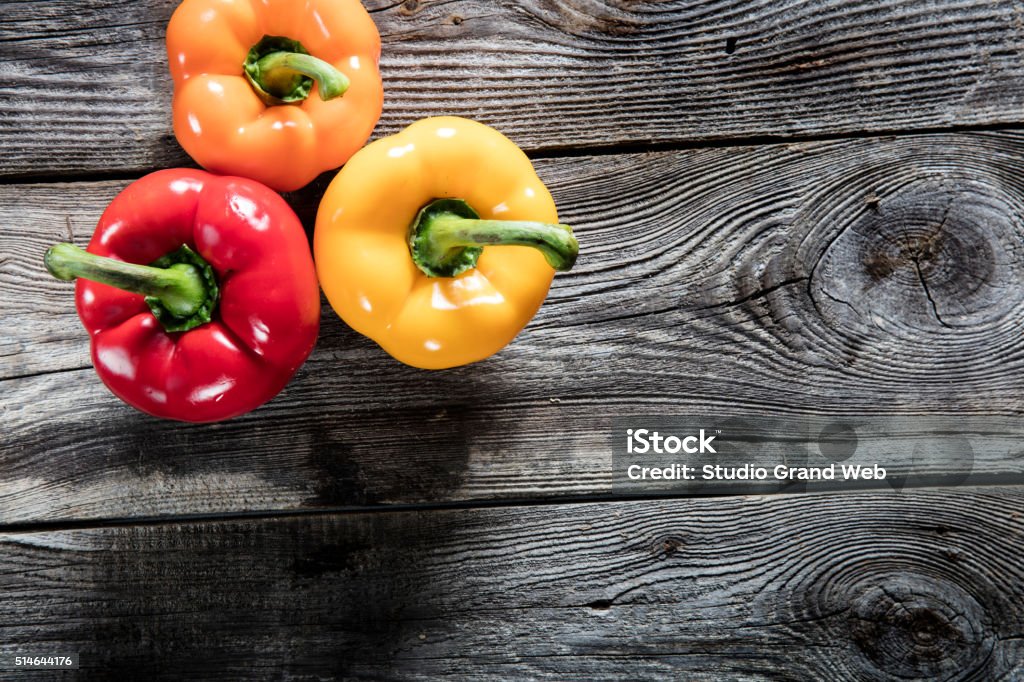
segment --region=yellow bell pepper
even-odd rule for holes
[[[400,362],[426,369],[448,368],[482,360],[506,346],[536,313],[548,292],[555,270],[568,270],[576,260],[578,245],[570,227],[559,224],[554,202],[526,155],[501,133],[482,124],[456,117],[439,117],[420,120],[398,134],[375,142],[355,154],[330,184],[319,207],[314,236],[315,261],[321,285],[334,310],[356,331],[370,337]]]

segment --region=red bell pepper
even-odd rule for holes
[[[99,376],[114,394],[134,407],[155,416],[193,422],[220,421],[248,412],[277,395],[312,351],[318,332],[320,309],[318,286],[307,237],[295,213],[277,193],[254,181],[237,177],[221,177],[197,170],[176,169],[155,172],[131,184],[114,199],[101,218],[86,252],[71,244],[60,244],[47,251],[45,262],[49,272],[63,281],[78,278],[76,293],[77,312],[92,338],[92,359]]]

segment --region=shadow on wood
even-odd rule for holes
[[[27,646],[79,652],[86,671],[152,679],[235,679],[262,674],[290,677],[425,678],[443,675],[492,679],[515,677],[606,680],[645,677],[892,680],[1013,679],[1023,651],[1024,549],[1020,489],[951,490],[479,509],[475,510],[327,515],[4,534],[0,539],[0,583],[7,615],[0,624],[0,654]]]

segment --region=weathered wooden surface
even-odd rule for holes
[[[664,144],[760,136],[803,136],[930,127],[1021,123],[1024,116],[1024,10],[1014,0],[923,3],[904,0],[829,0],[825,2],[634,2],[591,0],[518,0],[447,2],[377,0],[367,3],[382,34],[387,98],[379,133],[391,133],[421,117],[443,113],[469,116],[495,125],[530,150],[554,150],[598,146]],[[176,4],[165,0],[107,0],[85,3],[63,0],[48,3],[0,1],[0,88],[3,92],[0,140],[4,153],[0,174],[41,176],[131,173],[188,162],[169,129],[170,85],[163,42],[166,23]]]
[[[1023,486],[979,487],[1024,481],[1021,330],[1024,326],[1024,133],[963,131],[1024,125],[1024,8],[1012,0],[692,2],[544,0],[368,1],[384,39],[385,113],[376,135],[389,134],[421,116],[451,112],[494,124],[529,151],[584,248],[578,268],[557,278],[548,302],[526,331],[500,355],[471,367],[432,373],[405,368],[344,326],[327,307],[317,351],[281,396],[251,415],[220,425],[188,426],[151,420],[112,398],[93,373],[69,286],[44,277],[41,254],[55,240],[86,242],[104,205],[133,178],[155,168],[191,163],[173,140],[162,36],[173,1],[0,2],[0,355],[0,653],[80,651],[84,670],[68,679],[631,679],[1024,680]],[[898,416],[949,417],[951,459],[914,457],[922,438],[912,433],[867,453],[891,469],[880,490],[823,494],[613,501],[610,428],[616,416],[691,415]],[[289,198],[309,228],[326,178]],[[1,679],[43,679],[3,670]]]
[[[19,321],[0,329],[1,462],[7,474],[0,482],[0,521],[18,521],[584,495],[611,494],[610,429],[614,416],[742,412],[1021,415],[1024,381],[1018,349],[1024,316],[1020,246],[1024,230],[1024,179],[1019,170],[1024,138],[1010,133],[971,133],[544,160],[538,164],[568,222],[577,226],[585,250],[576,270],[557,277],[550,299],[525,332],[499,356],[470,367],[431,374],[401,366],[325,309],[321,340],[312,358],[280,397],[251,415],[217,426],[182,426],[141,416],[109,395],[89,365],[87,338],[75,318],[71,286],[48,279],[40,263],[45,246],[72,231],[83,245],[101,209],[126,182],[0,186],[0,220],[11,227],[1,234],[0,307]],[[1024,470],[1019,448],[1004,445],[1022,433],[1011,421],[997,447],[979,449],[972,470],[978,482],[1018,480]],[[972,469],[940,461],[917,484],[960,478]],[[316,189],[292,198],[309,223],[315,208]],[[886,457],[894,475],[909,473],[909,458]]]
[[[52,654],[79,651],[84,673],[103,671],[105,679],[429,679],[448,674],[460,679],[557,679],[1016,680],[1023,674],[1024,529],[1021,488],[575,505],[163,524],[0,535],[0,591],[5,599],[0,624],[0,655],[32,646]],[[5,679],[40,679],[8,673]]]

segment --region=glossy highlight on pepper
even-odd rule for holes
[[[559,224],[554,202],[524,153],[502,134],[482,124],[455,116],[420,120],[396,135],[374,142],[353,156],[328,187],[318,212],[313,248],[321,286],[336,313],[357,331],[375,340],[396,359],[412,366],[429,369],[449,368],[481,360],[505,347],[537,312],[547,293],[556,270],[573,266],[579,246],[569,227]]]
[[[358,0],[184,0],[175,12],[167,28],[167,47],[170,70],[174,81],[173,122],[176,138],[188,154],[209,171],[253,178],[277,190],[290,192],[307,184],[320,173],[340,166],[367,141],[380,115],[384,96],[379,73],[380,37],[371,18]]]
[[[234,417],[256,408],[279,393],[312,351],[319,329],[319,292],[307,238],[297,217],[284,200],[269,188],[244,178],[213,175],[200,170],[175,169],[155,172],[127,186],[105,210],[86,252],[70,244],[55,245],[46,254],[47,269],[59,279],[76,279],[76,303],[79,315],[92,340],[92,360],[99,376],[112,392],[127,403],[154,416],[193,422],[212,422]]]

